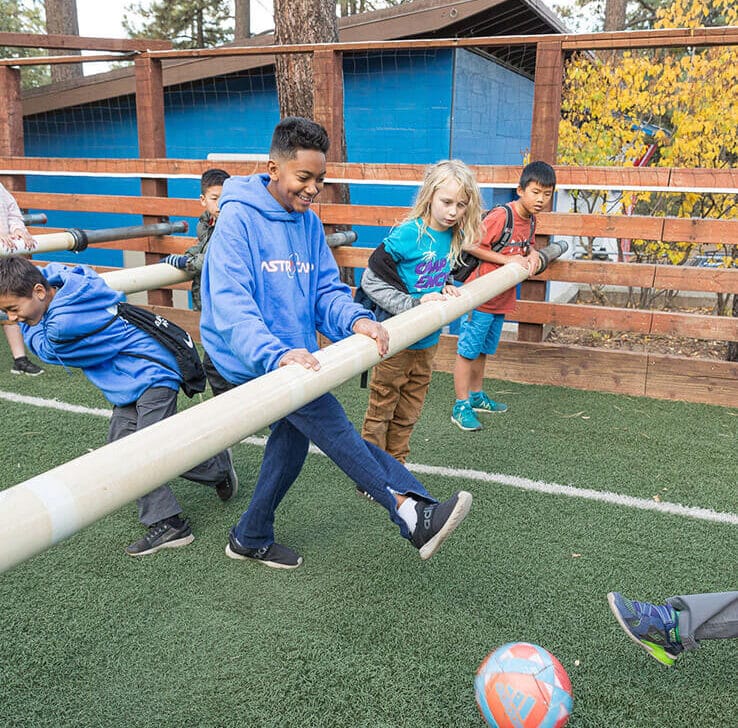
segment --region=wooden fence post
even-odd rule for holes
[[[0,98],[4,101],[0,105],[0,156],[24,156],[23,114],[21,96],[20,70],[9,66],[0,66]],[[8,189],[12,191],[20,191],[25,190],[25,176],[8,176],[0,176],[0,182]]]
[[[325,127],[332,142],[327,157],[328,162],[346,162],[346,141],[345,136],[342,52],[321,49],[313,53],[313,119]],[[350,194],[348,184],[332,184],[324,189],[320,197],[321,202],[346,204],[350,204]],[[353,270],[349,268],[341,268],[341,279],[353,286]],[[325,225],[326,234],[348,229],[349,225]]]
[[[161,61],[143,55],[135,58],[136,107],[139,153],[140,158],[145,159],[166,157],[164,103],[163,77]],[[141,179],[141,192],[143,196],[167,197],[168,192],[166,179]],[[148,302],[152,305],[172,306],[172,290],[159,289],[148,292]],[[143,224],[149,224],[167,221],[168,217],[143,215]],[[160,258],[159,254],[146,252],[145,256],[146,264],[157,263]]]
[[[545,41],[537,44],[530,154],[531,161],[541,160],[553,165],[556,161],[563,83],[563,55],[561,42]],[[545,301],[546,291],[546,281],[528,280],[521,285],[521,298],[536,301]],[[518,327],[518,341],[539,342],[543,340],[543,324],[520,323]],[[537,235],[536,240],[536,248],[546,247],[548,241],[547,236]]]

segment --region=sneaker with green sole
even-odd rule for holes
[[[469,400],[457,401],[454,405],[451,417],[451,421],[464,431],[478,431],[482,429],[482,425],[476,416]]]
[[[632,641],[637,644],[655,659],[665,665],[671,666],[675,660],[684,650],[679,636],[677,611],[669,605],[659,605],[631,600],[616,592],[610,592],[608,596],[608,603],[613,614],[621,627]]]

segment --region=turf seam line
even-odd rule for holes
[[[616,493],[532,480],[521,477],[468,469],[461,469],[413,463],[406,463],[407,468],[415,473],[499,484],[527,491],[585,499],[625,507],[700,520],[733,525],[738,525],[738,514],[715,511],[711,509],[662,501],[656,501]],[[110,419],[112,413],[107,409],[91,408],[58,401],[28,396],[0,390],[0,398],[16,403],[59,410],[72,413],[97,416]],[[252,436],[242,439],[242,443],[261,447],[265,446],[267,438]],[[309,449],[310,453],[325,456],[323,452],[311,444]]]
[[[500,484],[528,491],[586,499],[636,509],[654,511],[666,514],[733,525],[738,525],[738,514],[716,511],[706,508],[640,498],[607,491],[601,491],[533,480],[521,477],[468,469],[460,469],[407,462],[406,466],[410,472]],[[264,448],[267,437],[248,437],[240,442]],[[309,450],[312,454],[326,455],[311,443]]]

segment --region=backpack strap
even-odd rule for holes
[[[511,245],[510,241],[512,237],[514,223],[511,203],[507,203],[497,206],[505,208],[506,216],[505,225],[498,241],[492,245],[491,249],[495,252],[499,252],[507,246]],[[529,234],[527,240],[521,243],[513,243],[516,247],[527,248],[532,244],[535,231],[535,216],[531,214],[530,221],[530,225]]]
[[[114,323],[119,318],[117,313],[101,325],[93,330],[77,336],[65,339],[56,339],[49,336],[49,341],[55,344],[74,344],[79,342],[104,330]]]
[[[498,241],[491,246],[491,250],[495,252],[499,252],[508,245],[512,236],[514,224],[512,208],[509,203],[505,204],[496,206],[496,207],[492,209],[502,208],[505,210],[506,216],[504,227]]]

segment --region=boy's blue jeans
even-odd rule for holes
[[[243,514],[234,530],[235,536],[243,547],[258,548],[274,543],[274,518],[275,510],[301,470],[311,441],[319,448],[360,487],[388,510],[391,520],[399,526],[401,534],[406,538],[410,536],[407,526],[397,513],[396,501],[389,489],[401,494],[412,494],[426,500],[435,502],[422,485],[402,464],[382,450],[362,439],[333,395],[325,394],[272,425],[260,472],[248,510]]]

